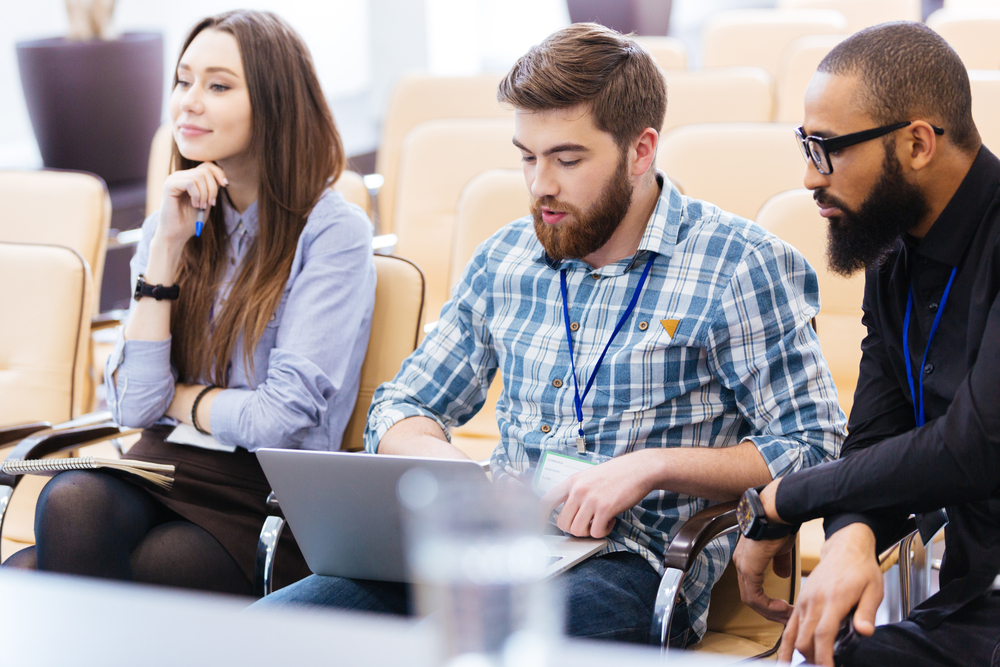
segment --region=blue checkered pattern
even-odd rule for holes
[[[505,387],[495,410],[502,438],[491,459],[494,479],[530,477],[543,448],[572,447],[576,434],[573,383],[560,294],[559,269],[567,268],[570,319],[580,327],[572,334],[581,391],[633,292],[650,252],[657,256],[637,306],[611,346],[583,406],[587,449],[611,458],[649,447],[729,447],[748,439],[755,444],[775,477],[837,457],[845,432],[845,418],[810,321],[820,308],[816,273],[796,250],[751,222],[680,194],[664,179],[662,194],[635,256],[594,270],[578,259],[552,264],[534,235],[530,216],[509,224],[480,245],[443,310],[437,327],[405,362],[394,380],[379,387],[369,413],[365,447],[374,453],[381,437],[395,423],[412,415],[433,418],[445,429],[465,423],[484,403],[490,383],[499,369]],[[607,550],[639,552],[661,573],[664,549],[684,521],[710,504],[708,500],[657,490],[617,519]],[[736,542],[733,535],[709,545],[685,580],[683,590],[695,632],[704,633],[710,588],[725,569]]]

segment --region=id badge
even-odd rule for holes
[[[532,481],[532,488],[539,495],[543,495],[568,478],[603,462],[609,458],[592,452],[577,454],[575,447],[556,447],[542,451],[536,471]]]

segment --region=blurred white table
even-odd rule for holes
[[[321,610],[276,610],[245,612],[247,599],[65,576],[0,569],[0,665],[60,665],[116,667],[223,667],[302,667],[313,665],[356,667],[430,667],[434,641],[428,627],[408,619]],[[539,655],[538,667],[606,667],[610,664],[627,664],[631,667],[663,666],[657,649],[572,640],[559,644],[547,659]],[[733,662],[671,651],[669,663],[673,666],[715,666]]]

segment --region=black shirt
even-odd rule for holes
[[[793,523],[825,516],[827,536],[847,524],[862,521],[872,527],[881,548],[893,539],[907,515],[946,508],[949,518],[940,592],[922,605],[915,615],[930,625],[985,590],[1000,571],[1000,195],[1000,161],[983,146],[957,191],[923,240],[907,236],[899,240],[882,267],[867,272],[862,319],[867,328],[854,403],[841,459],[784,477],[775,502],[779,516]],[[904,321],[911,284],[913,297],[909,342],[915,389],[922,373],[926,424],[918,429],[903,352]],[[953,267],[958,268],[925,362],[924,355],[930,330]]]

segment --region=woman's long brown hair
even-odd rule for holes
[[[252,130],[249,152],[257,164],[260,180],[258,199],[258,233],[236,275],[224,307],[212,317],[211,311],[223,273],[229,241],[222,206],[213,207],[201,237],[192,237],[184,248],[179,277],[180,297],[173,310],[171,320],[171,356],[181,381],[191,383],[206,379],[221,387],[228,386],[229,362],[241,341],[248,378],[254,375],[253,352],[280,300],[289,276],[297,243],[311,210],[327,188],[340,176],[344,166],[343,146],[315,72],[310,53],[298,34],[278,17],[266,12],[239,10],[204,19],[192,29],[181,50],[181,57],[201,30],[214,29],[234,35],[239,47],[250,97]],[[182,157],[173,143],[173,167],[187,170],[199,164]]]

